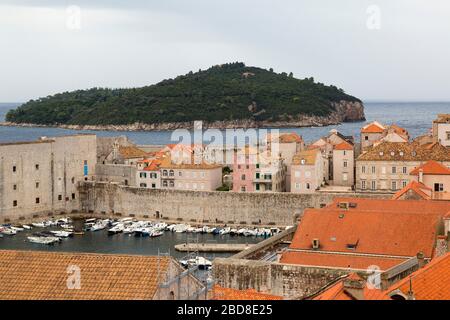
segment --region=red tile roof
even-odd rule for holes
[[[253,289],[241,290],[226,288],[222,287],[216,284],[213,289],[213,300],[282,300],[282,297],[274,295],[267,294],[261,293]]]
[[[424,213],[411,213],[407,211],[366,211],[355,209],[348,210],[328,209],[306,209],[290,246],[291,249],[311,250],[313,239],[319,239],[321,251],[352,253],[361,253],[398,256],[411,257],[422,251],[426,257],[432,257],[435,245],[436,229],[439,219],[437,215]],[[350,249],[347,245],[353,245],[356,247]],[[395,202],[408,202],[404,200]]]
[[[430,200],[431,198],[431,193],[432,189],[426,186],[422,183],[415,181],[411,181],[409,184],[395,194],[392,199],[397,200],[410,191],[412,191],[413,192],[424,200]]]
[[[325,208],[337,209],[339,203],[353,203],[358,211],[379,212],[385,211],[390,212],[397,212],[401,213],[405,212],[412,213],[427,213],[439,217],[443,217],[446,213],[450,211],[450,202],[442,201],[435,201],[431,200],[427,201],[419,200],[408,200],[400,201],[396,200],[378,199],[357,198],[345,197],[336,197],[331,204]]]
[[[140,300],[145,299],[153,299],[158,288],[159,282],[168,270],[171,258],[167,257],[142,256],[134,255],[118,255],[73,253],[4,250],[0,250],[0,299],[67,300],[85,300],[134,299]],[[80,289],[69,289],[67,284],[70,279],[69,266],[79,267],[80,273]]]
[[[411,288],[416,300],[450,300],[450,252],[445,255],[434,259],[428,264],[389,288],[385,293],[394,294],[400,290],[406,297]]]
[[[384,128],[381,127],[374,123],[372,123],[361,129],[361,133],[382,133],[384,132]]]
[[[355,297],[350,290],[347,289],[345,284],[347,280],[362,282],[364,283],[363,296],[363,300],[390,300],[390,298],[386,295],[379,289],[372,288],[366,285],[364,280],[355,273],[351,273],[346,277],[333,284],[323,291],[314,297],[313,300],[356,300],[360,297]]]
[[[361,255],[351,255],[328,253],[317,251],[288,251],[283,254],[279,263],[314,266],[319,266],[350,269],[357,270],[367,270],[368,267],[375,265],[384,271],[389,269],[406,261],[409,258],[397,258],[377,256]]]
[[[431,160],[418,167],[411,171],[410,175],[419,175],[420,170],[422,170],[423,174],[430,175],[450,175],[450,169],[437,161]]]
[[[343,142],[339,144],[334,147],[335,150],[353,150],[353,146],[347,142],[345,141],[343,141]]]

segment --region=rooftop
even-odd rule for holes
[[[407,297],[409,291],[412,290],[415,300],[450,300],[450,252],[445,255],[434,259],[424,267],[415,272],[389,288],[385,293],[394,294],[400,292]]]
[[[216,284],[213,289],[213,300],[261,300],[259,301],[266,300],[282,300],[282,297],[268,294],[261,293],[253,289],[241,290],[226,288],[222,287]]]
[[[334,150],[353,150],[353,146],[349,143],[345,141],[341,143],[336,145],[334,148]]]
[[[294,155],[292,161],[292,165],[315,165],[318,153],[320,153],[320,150],[316,149],[311,149],[307,150],[301,151]],[[304,160],[303,162],[302,164],[302,160]]]
[[[450,175],[450,169],[437,161],[431,160],[429,161],[428,161],[422,165],[414,169],[410,174],[413,175],[419,175],[420,171],[421,171],[426,175]]]
[[[376,122],[373,122],[365,126],[361,129],[361,133],[383,133],[385,129],[380,123]]]
[[[426,186],[422,183],[415,181],[411,181],[409,184],[400,190],[394,195],[392,199],[394,200],[398,200],[399,199],[404,195],[410,192],[414,193],[419,197],[424,200],[430,200],[431,198],[431,193],[432,189]]]
[[[119,152],[121,156],[125,159],[132,159],[141,158],[145,158],[149,155],[146,152],[134,146],[120,146],[119,148]]]
[[[101,300],[118,299],[122,300],[135,299],[153,299],[158,287],[158,282],[165,274],[169,268],[170,258],[164,257],[129,255],[118,255],[75,253],[48,252],[30,251],[0,250],[0,299],[67,300],[87,300],[96,299]],[[81,276],[80,289],[68,289],[68,283],[70,276],[74,274],[74,270],[79,270]]]

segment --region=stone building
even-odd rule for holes
[[[293,158],[291,169],[291,193],[313,193],[321,187],[324,182],[324,171],[322,157],[320,150],[315,149],[298,152]]]
[[[39,213],[70,212],[79,208],[79,203],[77,187],[78,182],[92,180],[94,179],[97,156],[96,135],[71,135],[51,138],[44,137],[35,142],[4,143],[0,145],[0,216],[5,222],[9,219],[20,219],[30,215]]]
[[[407,143],[396,143],[384,142],[375,146],[359,156],[356,161],[356,190],[363,192],[392,192],[394,193],[408,185],[412,178],[410,174],[413,170],[428,161],[433,160],[438,162],[447,167],[450,167],[450,149],[443,146],[437,143],[425,144],[422,145],[417,142]]]
[[[433,121],[432,132],[433,139],[434,141],[439,143],[444,146],[449,147],[450,147],[450,114],[439,114],[437,119]]]

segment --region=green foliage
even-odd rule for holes
[[[62,93],[30,101],[6,114],[6,120],[17,123],[52,124],[71,124],[94,125],[144,123],[181,122],[197,120],[211,121],[244,119],[265,120],[271,121],[293,119],[303,115],[327,116],[333,109],[331,102],[348,101],[360,101],[356,98],[348,95],[341,89],[314,82],[314,78],[298,79],[294,78],[292,73],[279,74],[255,67],[247,67],[242,63],[231,63],[218,66],[170,79],[164,80],[157,84],[140,88],[120,89],[95,88]]]
[[[222,185],[222,186],[216,189],[216,191],[230,191],[230,190],[229,186],[225,185]]]

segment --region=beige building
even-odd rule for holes
[[[324,182],[324,170],[323,166],[322,155],[319,149],[312,149],[299,152],[294,156],[291,168],[291,193],[301,193],[306,194],[313,193],[321,187]]]
[[[439,162],[445,166],[450,166],[450,149],[436,143],[420,145],[418,142],[408,143],[396,143],[384,142],[371,148],[366,152],[358,157],[356,161],[356,191],[387,192],[395,192],[407,186],[411,179],[410,173],[416,168],[430,160],[434,160]]]
[[[77,185],[78,181],[93,180],[97,158],[96,151],[96,135],[71,135],[51,138],[44,137],[37,141],[31,142],[7,143],[0,144],[0,216],[4,219],[16,219],[34,214],[56,212],[68,212],[79,209]]]
[[[352,187],[354,184],[354,146],[348,142],[344,141],[334,147],[333,152],[333,179],[332,184],[338,186],[343,186]]]
[[[449,147],[450,147],[450,114],[439,114],[437,119],[433,121],[432,133],[434,141],[438,142],[444,146]]]

